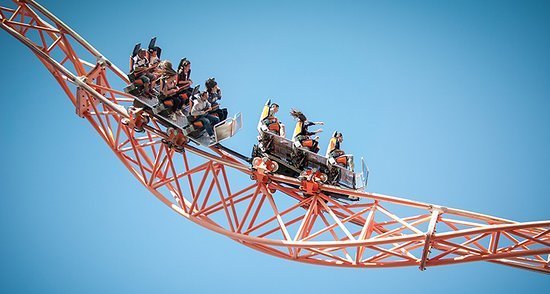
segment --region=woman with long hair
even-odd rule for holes
[[[294,132],[293,137],[293,141],[301,146],[299,147],[305,148],[315,153],[319,152],[318,141],[318,136],[312,137],[311,136],[323,131],[320,129],[313,131],[308,130],[309,127],[315,125],[324,125],[324,122],[314,122],[308,121],[305,115],[300,111],[295,109],[291,109],[290,115],[294,117],[297,121]]]

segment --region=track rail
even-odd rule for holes
[[[133,102],[133,97],[111,86],[111,82],[122,84],[128,83],[126,75],[85,40],[46,9],[34,1],[13,1],[12,7],[0,6],[0,27],[29,48],[52,74],[81,116],[87,120],[130,172],[157,198],[177,213],[198,224],[256,250],[282,258],[313,264],[348,267],[384,267],[417,266],[423,271],[426,267],[476,261],[486,261],[550,274],[550,221],[520,223],[492,216],[379,194],[351,190],[330,186],[323,186],[320,193],[306,196],[297,188],[301,185],[297,179],[268,174],[252,169],[246,159],[225,148],[205,149],[189,145],[179,154],[161,142],[166,136],[164,128],[153,118],[142,135],[120,122],[124,118],[128,118],[127,107]],[[361,202],[349,204],[334,200],[326,193],[335,193],[361,197]]]

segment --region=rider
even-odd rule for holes
[[[311,136],[323,131],[321,129],[310,132],[308,128],[313,125],[324,125],[324,122],[312,122],[308,121],[304,114],[298,110],[292,109],[290,114],[297,119],[297,121],[294,132],[293,136],[293,140],[298,147],[303,147],[315,153],[319,152],[318,141],[318,136],[312,137]]]
[[[279,109],[279,105],[275,103],[269,104],[269,108],[267,112],[261,121],[261,128],[262,130],[267,132],[268,131],[272,132],[280,136],[285,136],[285,128],[284,124],[281,123],[275,115],[278,111]]]
[[[177,73],[177,84],[180,89],[178,93],[184,101],[188,101],[192,98],[193,90],[191,87],[193,82],[190,78],[191,72],[191,62],[186,58],[182,58],[178,66]]]
[[[345,153],[341,148],[340,150],[340,145],[343,141],[343,137],[342,133],[335,131],[330,139],[326,154],[326,156],[331,164],[336,164],[344,167],[349,169],[348,157],[344,155]]]
[[[160,60],[162,49],[159,47],[155,45],[156,41],[156,37],[155,37],[151,39],[151,40],[148,47],[148,55],[149,63],[152,65],[156,65],[162,60]]]
[[[161,103],[162,103],[170,109],[171,109],[171,117],[173,120],[177,120],[176,114],[183,115],[181,112],[181,109],[184,103],[183,99],[178,95],[179,88],[176,83],[176,72],[173,70],[172,65],[169,61],[162,61],[159,67],[159,72],[161,73],[160,82],[160,92],[159,99]]]
[[[211,104],[213,109],[210,113],[218,116],[221,122],[226,119],[228,113],[227,108],[221,108],[218,102],[222,97],[222,92],[217,83],[213,77],[211,77],[205,82],[206,90],[208,94],[208,100]]]
[[[161,61],[160,59],[160,55],[161,49],[158,47],[153,47],[155,48],[150,48],[148,49],[148,53],[149,57],[150,65],[155,66]]]
[[[194,102],[190,113],[194,119],[194,122],[200,121],[206,130],[212,141],[215,140],[213,127],[220,121],[217,117],[208,113],[211,109],[211,105],[208,101],[208,93],[205,91],[200,94],[199,98]]]
[[[140,47],[136,54],[132,56],[131,63],[131,71],[130,75],[132,76],[132,80],[136,81],[140,80],[142,84],[143,83],[146,97],[152,95],[150,84],[152,79],[155,77],[149,72],[151,68],[149,62],[147,58],[147,51]]]

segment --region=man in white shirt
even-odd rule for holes
[[[148,50],[149,56],[149,64],[153,66],[157,66],[160,61],[160,53],[159,55],[160,48],[156,47],[152,49],[150,49]]]
[[[214,133],[213,128],[219,121],[218,117],[217,117],[207,113],[212,110],[212,106],[208,101],[208,92],[204,91],[205,92],[201,92],[199,99],[194,100],[193,103],[190,114],[195,118],[195,121],[200,121],[203,125],[211,139],[214,140]]]

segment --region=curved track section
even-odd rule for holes
[[[28,47],[48,69],[74,105],[78,115],[88,120],[100,136],[138,181],[166,205],[189,220],[249,247],[279,257],[312,264],[348,267],[385,267],[414,266],[424,269],[431,266],[477,261],[486,261],[550,274],[550,221],[520,223],[491,216],[378,194],[348,190],[330,186],[321,186],[317,192],[306,195],[300,188],[303,184],[296,179],[270,174],[261,169],[251,169],[249,164],[218,148],[205,149],[189,145],[179,154],[161,142],[166,136],[164,127],[153,118],[143,134],[135,133],[133,129],[121,123],[121,119],[130,117],[125,109],[133,102],[133,97],[111,87],[110,82],[128,84],[126,75],[81,37],[35,1],[15,1],[10,5],[0,5],[0,27]],[[340,202],[326,195],[330,193],[359,196],[361,200],[352,204]]]

